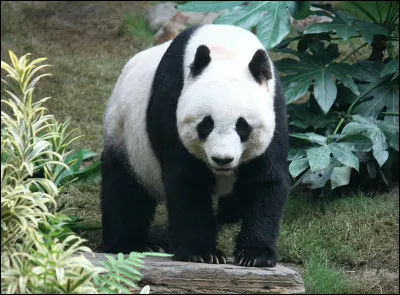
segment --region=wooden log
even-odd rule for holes
[[[183,262],[174,261],[166,257],[146,257],[144,260],[145,264],[144,268],[140,270],[144,277],[138,285],[142,287],[149,284],[151,294],[191,294],[195,293],[200,294],[208,293],[217,294],[270,294],[274,293],[283,294],[297,294],[305,292],[303,281],[299,274],[293,270],[281,265],[271,268],[259,268],[238,266],[233,264],[233,259],[228,259],[227,264],[222,264],[218,265],[214,264]],[[105,259],[103,253],[96,253],[95,257],[86,256],[94,265],[99,265],[101,261]]]

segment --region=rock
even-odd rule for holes
[[[215,12],[206,13],[198,12],[194,12],[178,11],[172,19],[174,21],[187,25],[193,25],[210,24],[219,16],[224,13],[223,12],[219,12],[215,13]]]
[[[150,294],[188,294],[199,293],[222,294],[297,294],[305,292],[303,281],[297,272],[281,265],[271,268],[266,268],[243,267],[232,264],[232,259],[228,259],[228,264],[212,264],[172,261],[171,258],[157,257],[146,257],[144,260],[144,268],[139,271],[144,275],[138,286],[150,285]],[[103,253],[96,253],[95,259],[88,255],[84,255],[96,265],[99,265],[101,261],[105,259]]]
[[[175,7],[176,7],[177,4],[173,2],[166,2],[158,4],[149,7],[146,12],[146,21],[149,25],[150,29],[154,32],[158,30],[161,26],[171,20],[178,11]]]
[[[332,22],[332,19],[326,16],[323,16],[311,15],[305,18],[306,19],[298,20],[292,19],[292,26],[294,26],[297,32],[303,32],[306,28],[312,24],[317,23]],[[314,11],[322,11],[323,9],[312,7],[311,10]],[[328,14],[331,14],[327,11],[324,11]]]
[[[181,32],[186,29],[185,25],[175,21],[169,21],[160,28],[154,36],[155,45],[156,44],[161,44],[165,42],[173,39]]]
[[[211,13],[198,13],[178,11],[173,17],[172,19],[163,25],[161,27],[157,32],[154,37],[154,39],[156,44],[161,44],[167,41],[174,39],[178,34],[184,30],[189,26],[205,24],[211,24],[218,17],[225,12]]]

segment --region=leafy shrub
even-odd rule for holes
[[[33,94],[38,81],[49,74],[36,75],[39,71],[49,65],[40,65],[46,58],[40,58],[30,62],[27,54],[19,59],[10,51],[12,66],[2,61],[1,66],[7,74],[7,79],[2,79],[4,87],[1,92],[9,98],[2,99],[1,124],[1,271],[2,292],[10,293],[45,293],[49,294],[64,293],[96,293],[100,292],[127,293],[125,285],[138,289],[136,282],[142,277],[134,267],[142,267],[141,259],[150,253],[132,253],[126,260],[120,255],[117,263],[106,263],[104,267],[95,267],[82,253],[93,253],[90,249],[82,245],[85,241],[74,234],[70,227],[76,220],[57,212],[57,195],[64,186],[75,178],[90,174],[100,166],[96,163],[80,170],[83,161],[96,155],[85,150],[74,153],[67,147],[78,138],[74,134],[75,130],[69,131],[69,122],[58,123],[52,115],[47,114],[43,104],[48,98],[34,101]]]
[[[215,1],[193,1],[177,7],[182,10],[204,12],[225,10],[227,11],[213,22],[219,24],[233,24],[255,32],[266,49],[292,56],[283,58],[275,63],[282,76],[282,81],[288,106],[291,146],[288,160],[290,173],[296,182],[294,186],[302,183],[313,189],[325,187],[330,182],[332,189],[351,184],[369,183],[374,180],[377,188],[389,186],[390,168],[398,157],[399,145],[399,59],[395,55],[394,43],[399,41],[398,28],[399,3],[393,1],[386,10],[386,14],[381,13],[380,6],[388,3],[376,2],[379,15],[378,19],[356,2],[350,2],[371,21],[358,19],[334,10],[328,5],[313,5],[312,9],[309,1],[251,1],[247,2]],[[302,19],[310,15],[322,15],[330,18],[331,22],[313,24],[293,37],[287,38],[290,31],[291,18]],[[339,46],[333,40],[347,40],[358,38],[366,41],[344,58],[340,59]],[[352,64],[348,62],[355,52],[369,45],[372,50],[370,57]]]

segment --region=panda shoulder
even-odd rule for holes
[[[151,58],[156,55],[158,56],[162,56],[172,41],[168,41],[159,45],[149,48],[140,52],[139,52],[132,57],[131,57],[122,70],[121,74],[121,78],[127,75],[132,69],[143,62],[146,62],[153,59]]]

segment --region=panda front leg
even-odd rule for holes
[[[192,182],[185,179],[178,181],[170,180],[166,181],[167,204],[169,223],[169,227],[171,242],[174,252],[173,260],[205,263],[226,264],[226,259],[223,253],[216,248],[216,220],[212,206],[211,191],[203,184],[199,182]]]
[[[243,218],[241,230],[237,237],[234,255],[236,263],[242,266],[269,267],[275,266],[277,262],[277,255],[276,244],[279,232],[284,206],[286,202],[288,193],[287,185],[282,181],[263,183],[254,183],[246,185],[239,183],[236,188],[241,199],[245,202],[244,206]]]

